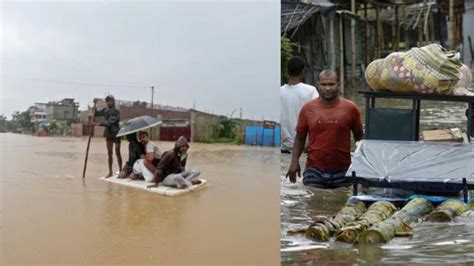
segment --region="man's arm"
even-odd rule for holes
[[[97,110],[96,108],[95,115],[97,117],[104,116],[104,114],[105,108],[104,108],[100,110]]]
[[[351,128],[354,138],[354,139],[356,142],[361,140],[362,139],[364,134],[363,129],[363,127],[361,119],[361,114],[359,109],[356,105],[355,107],[353,121],[352,128]]]
[[[295,139],[295,140],[292,153],[292,159],[289,170],[288,171],[285,177],[289,177],[291,183],[296,183],[297,178],[296,175],[297,173],[300,178],[301,176],[301,169],[299,163],[299,159],[304,149],[307,134],[306,132],[302,133],[297,132]]]
[[[164,170],[167,165],[171,162],[173,158],[173,154],[170,152],[165,152],[160,160],[160,161],[157,167],[156,166],[156,170],[154,173],[154,181],[153,179],[154,184],[152,185],[147,186],[147,188],[156,187],[157,187],[164,177]]]
[[[187,161],[187,157],[181,161],[182,170],[184,173],[186,165]]]
[[[157,170],[156,169],[153,165],[152,162],[154,158],[154,153],[152,152],[150,152],[145,155],[144,162],[145,167],[153,173]]]

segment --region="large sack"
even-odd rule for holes
[[[406,52],[396,52],[389,54],[385,59],[378,59],[369,64],[366,70],[365,75],[366,81],[372,89],[378,91],[383,90],[387,90],[395,92],[411,92],[441,94],[453,94],[454,88],[466,88],[470,85],[472,78],[471,72],[467,66],[462,64],[456,55],[437,44],[433,44],[419,48],[413,48]]]

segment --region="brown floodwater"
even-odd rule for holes
[[[188,167],[201,169],[202,177],[208,180],[208,187],[203,190],[177,197],[168,197],[103,181],[97,178],[107,172],[104,139],[92,139],[86,179],[81,179],[86,145],[86,138],[35,137],[15,134],[0,134],[1,166],[1,208],[0,212],[1,264],[157,264],[161,265],[178,264],[239,264],[276,265],[280,263],[279,179],[280,157],[277,149],[235,145],[191,143]],[[154,142],[163,150],[172,148],[173,142]],[[121,150],[125,162],[128,153],[127,142],[123,140]]]

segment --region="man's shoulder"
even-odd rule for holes
[[[305,83],[300,83],[299,85],[303,88],[309,90],[316,90],[316,87]]]
[[[351,107],[355,107],[358,108],[357,104],[354,101],[344,98],[341,97],[340,99],[340,103],[347,106]]]
[[[302,108],[302,109],[306,109],[312,107],[320,105],[320,101],[319,98],[314,98],[316,99],[312,99],[304,103],[303,107]]]
[[[281,90],[283,91],[291,89],[297,89],[301,90],[310,91],[316,90],[316,87],[313,86],[305,83],[299,82],[301,83],[299,83],[295,85],[291,85],[285,84],[282,86],[281,85]]]
[[[158,146],[153,142],[151,141],[150,140],[147,144],[147,146],[155,148],[156,147]]]

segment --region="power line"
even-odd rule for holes
[[[98,83],[88,82],[76,81],[58,80],[46,79],[26,78],[25,80],[35,81],[39,82],[52,83],[71,84],[77,85],[92,86],[112,87],[134,88],[148,88],[151,86],[146,86],[128,85],[108,84]]]

